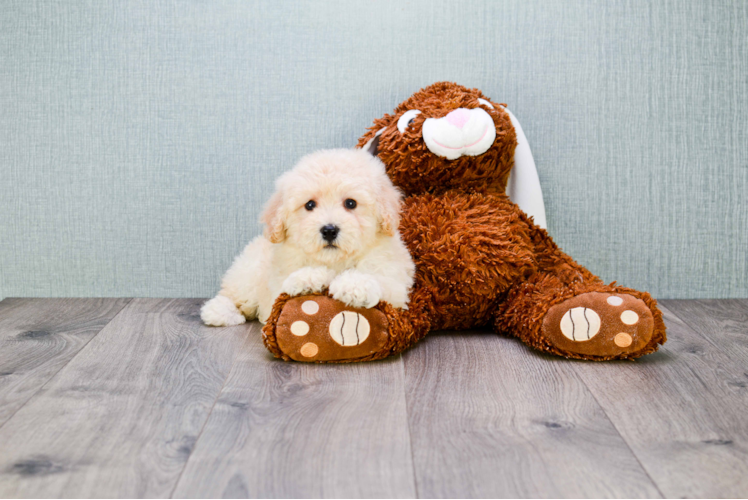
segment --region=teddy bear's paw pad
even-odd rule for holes
[[[546,339],[558,349],[583,356],[604,357],[629,357],[645,347],[651,339],[654,327],[653,314],[642,300],[628,294],[589,292],[572,298],[553,306],[548,312],[543,320],[542,331]]]
[[[276,336],[279,348],[293,360],[310,362],[321,361],[345,361],[366,357],[382,349],[388,340],[388,322],[386,316],[379,309],[367,309],[353,308],[327,296],[303,296],[291,299],[284,305],[276,326]]]

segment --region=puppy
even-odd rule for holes
[[[337,149],[320,151],[303,157],[294,168],[281,176],[276,183],[276,191],[265,206],[261,219],[265,226],[263,236],[258,236],[247,245],[224,276],[219,294],[204,304],[201,310],[201,317],[205,324],[216,326],[236,325],[255,319],[266,322],[277,297],[283,292],[293,296],[327,289],[334,298],[353,307],[372,308],[382,299],[397,308],[406,308],[410,289],[413,283],[415,266],[398,232],[401,195],[388,178],[382,161],[362,150]]]

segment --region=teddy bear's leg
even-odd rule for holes
[[[496,329],[516,336],[532,347],[555,354],[571,358],[601,360],[636,358],[654,351],[666,340],[665,326],[655,300],[648,293],[604,283],[551,244],[540,258],[542,268],[527,280],[511,289],[497,312],[494,325]]]
[[[263,340],[266,346],[274,355],[287,361],[291,360],[307,362],[350,362],[376,360],[400,352],[413,344],[427,333],[430,326],[422,309],[413,303],[418,294],[412,294],[409,310],[396,309],[383,301],[371,309],[353,308],[322,293],[292,297],[284,293],[276,300],[269,318],[263,329]]]

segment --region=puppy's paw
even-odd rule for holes
[[[282,284],[282,291],[292,296],[313,292],[319,292],[327,288],[335,276],[335,272],[327,267],[321,266],[316,267],[304,267],[290,274]]]
[[[246,319],[244,315],[239,311],[231,299],[223,295],[219,295],[204,304],[201,309],[201,318],[206,325],[213,326],[232,326],[245,323]]]
[[[381,299],[382,295],[381,287],[375,278],[370,275],[354,270],[349,270],[342,273],[332,280],[329,289],[332,297],[352,307],[361,308],[371,308],[377,305]]]

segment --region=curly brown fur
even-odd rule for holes
[[[402,212],[401,235],[416,264],[415,290],[425,286],[435,291],[431,296],[432,324],[433,329],[465,329],[487,323],[494,313],[501,295],[515,282],[533,273],[537,267],[529,227],[520,224],[521,214],[505,195],[485,195],[452,190],[439,195],[432,194],[414,195],[407,198]]]

